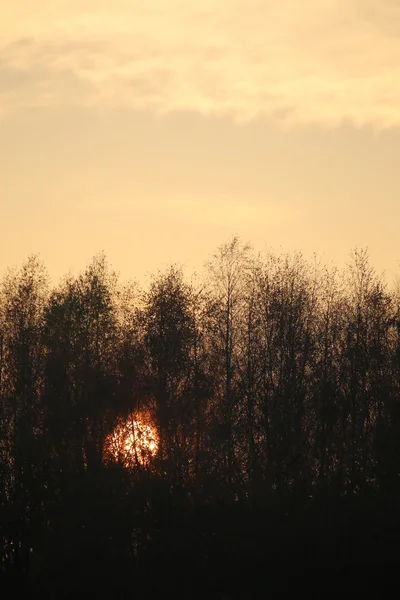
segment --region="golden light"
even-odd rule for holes
[[[148,465],[151,460],[156,454],[158,450],[158,435],[156,430],[145,417],[136,415],[131,415],[125,420],[118,424],[109,436],[107,436],[105,444],[105,459],[108,461],[117,461],[128,467],[132,467],[136,465]]]

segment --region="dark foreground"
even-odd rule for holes
[[[356,251],[345,273],[306,263],[300,255],[257,257],[236,239],[220,248],[211,259],[201,281],[187,281],[179,268],[172,267],[154,278],[146,291],[120,283],[103,255],[94,259],[80,276],[70,276],[51,289],[44,267],[32,256],[19,271],[7,271],[0,284],[0,568],[5,598],[263,598],[305,592],[308,597],[359,595],[376,589],[379,598],[392,595],[400,561],[400,294],[391,290],[369,265],[367,253]]]
[[[400,521],[396,503],[388,499],[379,501],[371,499],[362,503],[358,500],[316,503],[307,507],[284,505],[270,507],[269,511],[257,507],[244,509],[239,505],[197,510],[183,519],[172,512],[154,533],[139,561],[96,539],[96,530],[90,539],[84,535],[71,546],[72,539],[53,539],[40,551],[31,553],[29,572],[25,578],[9,576],[3,584],[16,592],[24,591],[29,597],[52,598],[157,598],[165,596],[173,598],[214,598],[218,599],[278,597],[287,593],[307,593],[312,597],[321,598],[335,594],[346,595],[350,593],[379,593],[380,597],[389,597],[400,563]]]

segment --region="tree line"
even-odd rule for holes
[[[287,560],[302,567],[331,564],[338,551],[337,529],[350,547],[357,538],[356,558],[360,560],[370,532],[370,515],[374,515],[375,539],[384,540],[372,557],[396,560],[386,531],[397,531],[397,502],[400,497],[400,294],[372,269],[366,250],[354,250],[347,268],[341,271],[303,258],[301,254],[260,256],[236,237],[221,246],[209,260],[202,276],[187,278],[177,265],[155,275],[146,290],[135,283],[121,283],[103,255],[96,256],[79,276],[67,275],[58,286],[51,286],[45,268],[35,255],[20,268],[7,270],[0,284],[0,570],[3,575],[33,584],[43,594],[72,594],[80,578],[109,592],[131,585],[132,595],[139,589],[184,591],[186,585],[218,591],[244,586],[239,571],[244,569],[252,581],[262,581],[264,567],[257,567],[263,556],[271,569]],[[143,462],[131,451],[129,462],[107,445],[113,431],[135,415],[145,415],[157,437],[157,448]],[[153,573],[162,573],[162,582]]]

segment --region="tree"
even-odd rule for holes
[[[3,473],[3,500],[8,506],[4,537],[8,546],[8,558],[19,573],[27,574],[30,549],[35,543],[39,532],[42,515],[42,498],[43,472],[46,462],[40,442],[43,425],[43,417],[40,400],[43,383],[43,349],[41,343],[41,334],[43,322],[43,311],[47,295],[48,279],[45,269],[36,256],[31,256],[19,271],[8,271],[3,281],[2,364],[2,416],[4,453],[5,461]]]
[[[145,345],[147,350],[150,368],[150,384],[160,436],[159,453],[160,460],[167,468],[168,476],[175,482],[182,483],[184,477],[188,475],[188,459],[193,460],[191,443],[193,422],[196,411],[196,400],[193,396],[195,360],[196,326],[193,310],[193,291],[190,286],[184,283],[182,271],[174,266],[153,281],[144,299]]]
[[[238,238],[233,238],[231,241],[221,246],[218,251],[207,264],[207,269],[210,279],[210,298],[208,310],[208,340],[214,380],[214,410],[219,420],[215,425],[224,455],[224,478],[230,488],[235,479],[242,476],[242,466],[238,464],[235,455],[235,426],[239,423],[242,410],[240,388],[238,383],[240,355],[239,344],[244,335],[246,307],[246,275],[251,265],[251,246],[241,244]]]
[[[60,471],[66,473],[70,470],[79,472],[86,468],[96,468],[101,464],[104,441],[108,432],[107,415],[115,396],[114,378],[116,367],[116,326],[115,303],[116,275],[109,271],[104,255],[94,258],[85,272],[76,279],[67,278],[59,289],[53,292],[46,310],[44,340],[46,351],[46,386],[44,398],[47,422],[52,438],[52,450],[58,458]]]

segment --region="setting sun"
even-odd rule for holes
[[[130,415],[126,420],[117,425],[111,434],[107,437],[105,447],[105,452],[107,460],[115,460],[121,462],[124,466],[129,467],[136,464],[145,465],[156,455],[158,448],[158,436],[154,427],[143,416],[138,416]]]

